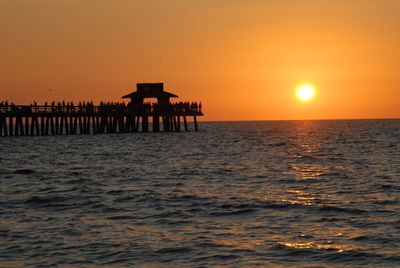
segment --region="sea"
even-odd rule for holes
[[[199,122],[199,131],[177,132],[80,135],[0,137],[0,267],[348,267],[400,267],[400,120],[387,120],[266,121],[242,122]]]

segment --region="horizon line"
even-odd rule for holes
[[[251,120],[253,119],[247,120],[201,120],[201,122],[257,122],[276,121],[332,121],[361,120],[400,120],[400,117],[390,117],[386,118],[346,118],[326,119],[264,119],[257,119]]]

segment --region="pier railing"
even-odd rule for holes
[[[96,106],[92,105],[25,105],[0,105],[0,113],[13,114],[28,114],[37,113],[42,114],[65,113],[108,113],[106,112],[115,113],[115,112],[122,113],[148,114],[150,116],[156,113],[160,114],[169,113],[177,113],[189,115],[202,115],[202,107],[196,103],[191,104],[175,103],[164,106],[160,106],[156,104],[146,104],[139,106],[127,106],[124,104],[100,105]]]
[[[184,129],[189,131],[187,116],[193,117],[194,129],[198,131],[197,116],[203,116],[201,103],[185,103],[181,102],[162,106],[150,103],[145,103],[142,105],[138,105],[118,103],[109,103],[96,106],[91,103],[82,104],[80,105],[64,104],[39,105],[35,104],[29,105],[20,105],[10,104],[2,102],[0,105],[0,136],[40,135],[79,134],[119,133],[134,132],[141,131],[146,132],[151,131],[155,132],[162,131],[181,131],[181,118],[183,119]]]

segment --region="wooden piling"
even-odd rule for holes
[[[102,133],[100,131],[100,118],[97,114],[95,117],[96,123],[96,134],[98,133]]]
[[[81,134],[85,133],[83,131],[83,129],[82,117],[80,114],[78,117],[79,132]]]
[[[23,118],[25,118],[25,126],[24,124],[25,128],[25,135],[29,135],[29,121],[30,117],[27,115]]]
[[[8,117],[4,116],[3,125],[4,123],[4,129],[3,127],[5,135],[6,136],[10,136],[7,134],[9,134],[7,126],[7,118]]]
[[[19,136],[19,129],[18,120],[18,116],[19,115],[15,116],[15,123],[14,134],[15,136]]]
[[[45,117],[45,135],[49,135],[49,122],[50,118],[49,117],[51,116],[47,115]]]
[[[65,130],[66,134],[68,135],[70,134],[69,129],[69,121],[68,123],[69,118],[68,115],[66,115],[64,116]]]
[[[177,117],[176,115],[177,119],[177,131],[180,132],[181,128],[181,122],[179,114]]]
[[[159,132],[160,130],[160,126],[159,117],[158,115],[154,115],[153,118],[153,132]]]
[[[173,116],[168,116],[169,123],[170,129],[170,131],[173,131],[171,132],[175,131],[174,126],[175,126],[174,123]]]
[[[51,135],[55,135],[57,133],[55,133],[54,118],[51,114],[50,116],[50,123]]]
[[[30,135],[34,135],[35,124],[34,117],[33,115],[31,118],[30,131]]]
[[[18,126],[19,128],[18,123],[18,116],[19,115],[15,116],[15,124],[14,131],[14,135],[17,136],[19,135],[19,131],[17,130],[19,130]]]
[[[59,131],[59,117],[57,113],[55,116],[55,131],[56,135],[60,134]]]
[[[24,130],[23,120],[23,116],[21,115],[18,117],[20,122],[19,121],[20,125],[19,123],[21,135],[25,135]]]
[[[3,123],[4,117],[1,113],[0,115],[0,136],[3,136]]]
[[[63,134],[64,122],[64,116],[62,115],[60,116],[59,129],[59,134],[63,135],[61,134]]]
[[[195,129],[195,131],[198,131],[197,117],[195,116],[193,116],[194,123]]]
[[[186,116],[183,116],[185,130],[186,131],[190,130],[188,128],[187,120]]]
[[[4,115],[0,114],[0,136],[3,136],[3,122],[4,118],[3,120],[3,116]]]
[[[83,134],[87,134],[87,116],[83,116]]]
[[[90,134],[90,130],[91,120],[91,116],[89,116],[91,115],[87,116],[87,121],[86,130],[86,134]]]
[[[2,115],[1,129],[5,130],[4,131],[4,136],[8,136],[7,123],[7,118],[5,114],[3,117]]]
[[[135,128],[134,132],[138,132],[139,130],[140,116],[136,116],[135,127]]]
[[[11,114],[9,117],[9,132],[10,136],[14,136],[14,132],[13,129],[14,131],[13,121],[13,117]]]
[[[125,123],[124,116],[120,114],[116,117],[118,118],[118,129],[119,133],[124,133],[125,131]]]
[[[69,119],[69,126],[70,134],[75,134],[74,131],[74,116],[71,114],[68,115]]]
[[[177,123],[177,119],[176,116],[172,116],[173,124],[175,132],[176,131],[178,131]]]
[[[45,135],[45,119],[43,115],[41,115],[40,118],[40,131],[41,129],[40,135]]]
[[[163,130],[164,132],[168,132],[169,130],[168,131],[168,126],[166,118],[166,116],[162,116]]]
[[[142,131],[144,132],[148,132],[149,130],[148,117],[147,115],[143,115],[142,118]]]
[[[93,134],[97,134],[96,123],[96,118],[93,114],[92,119],[92,132]]]
[[[36,116],[34,117],[35,121],[35,125],[36,135],[40,135],[40,129],[38,116]]]

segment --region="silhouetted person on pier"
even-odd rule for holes
[[[89,109],[90,112],[94,112],[94,106],[93,101],[92,101],[88,103]]]
[[[14,103],[12,102],[10,105],[10,109],[12,112],[16,112],[17,110],[17,109]]]

